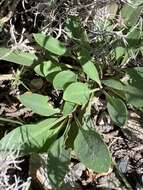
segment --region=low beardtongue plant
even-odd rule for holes
[[[34,34],[34,39],[41,47],[45,52],[45,62],[35,55],[29,53],[17,52],[16,51],[8,53],[9,49],[0,48],[0,55],[7,54],[3,59],[35,69],[36,74],[46,79],[52,86],[53,90],[62,95],[60,107],[55,107],[49,103],[49,97],[38,93],[26,92],[19,97],[20,102],[25,106],[31,109],[35,113],[45,117],[45,119],[35,124],[26,124],[15,129],[9,133],[0,141],[0,145],[4,145],[9,138],[10,142],[7,151],[12,144],[15,151],[20,146],[20,155],[46,152],[48,155],[47,163],[48,167],[48,176],[53,188],[58,189],[62,184],[61,182],[68,170],[68,166],[71,159],[71,155],[74,155],[87,167],[98,173],[107,172],[112,165],[112,159],[107,147],[102,138],[102,135],[97,132],[96,128],[93,124],[91,117],[92,104],[94,103],[95,98],[99,98],[104,95],[106,102],[106,111],[115,125],[121,127],[126,124],[128,117],[128,106],[134,107],[141,110],[143,106],[143,88],[142,84],[143,78],[143,67],[124,68],[125,61],[130,57],[131,53],[137,54],[141,52],[141,37],[137,22],[138,20],[132,18],[134,14],[139,17],[140,13],[140,6],[135,9],[127,6],[122,11],[127,26],[124,32],[126,37],[126,45],[119,39],[114,39],[110,35],[107,39],[106,43],[112,43],[113,47],[108,57],[114,56],[110,64],[107,62],[101,62],[92,56],[94,46],[98,48],[99,42],[94,44],[89,40],[86,32],[76,16],[68,18],[65,28],[67,34],[74,46],[73,48],[68,48],[59,40],[51,36],[47,36],[41,33]],[[131,13],[130,16],[125,14],[128,9]],[[65,60],[73,60],[74,64],[66,61]],[[134,40],[140,43],[133,44]],[[105,43],[104,38],[102,43]],[[134,35],[138,33],[140,35]]]

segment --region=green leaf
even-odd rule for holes
[[[1,150],[3,149],[6,151],[12,150],[12,149],[21,151],[21,154],[28,154],[34,152],[46,152],[49,147],[55,140],[56,139],[59,132],[62,128],[63,127],[63,123],[62,121],[66,118],[64,117],[58,119],[56,118],[50,118],[43,121],[37,124],[32,124],[20,126],[13,130],[5,136],[0,140],[0,144]]]
[[[90,130],[85,130],[81,128],[75,140],[74,147],[76,148],[74,149],[78,157],[83,164],[94,171],[99,173],[106,172],[108,171],[110,166],[111,166],[111,157],[107,148],[101,137],[97,132]]]
[[[117,125],[121,127],[127,122],[128,114],[128,112],[126,106],[122,100],[121,99],[109,96],[107,96],[107,106],[108,112],[113,122]]]
[[[51,74],[53,73],[57,73],[57,72],[61,71],[61,67],[55,62],[48,60],[50,61],[45,61],[42,63],[38,65],[34,68],[34,70],[37,74],[41,76],[46,77]]]
[[[65,149],[64,138],[62,137],[54,142],[50,148],[48,152],[47,168],[48,170],[48,178],[50,182],[54,189],[59,189],[62,184],[64,178],[68,170],[68,166],[70,162],[70,151]]]
[[[95,81],[100,85],[101,85],[101,82],[100,81],[98,72],[93,62],[92,61],[88,61],[84,64],[82,64],[83,71],[86,73],[89,78]]]
[[[125,69],[125,73],[126,73],[128,77],[128,81],[126,81],[126,84],[124,88],[124,92],[125,92],[128,104],[130,104],[136,107],[137,108],[142,108],[143,106],[143,84],[142,86],[143,80],[143,67],[136,67],[132,68],[129,68]]]
[[[123,58],[123,56],[125,53],[126,52],[124,47],[119,47],[121,46],[115,48],[115,54],[117,62],[120,58]]]
[[[88,52],[86,51],[88,50],[83,49],[81,52],[81,54],[79,58],[79,61],[81,65],[84,72],[86,73],[89,78],[95,81],[101,86],[101,82],[100,81],[98,72],[93,62],[92,61],[92,60]]]
[[[121,91],[124,90],[124,86],[121,82],[121,81],[114,79],[110,79],[106,80],[102,80],[102,83],[105,85],[114,89],[121,90]]]
[[[47,36],[41,33],[36,33],[38,34],[34,34],[34,37],[37,43],[42,47],[50,52],[60,56],[65,54],[67,53],[67,49],[60,41],[55,38],[54,38],[51,36]]]
[[[70,122],[68,127],[69,127],[66,136],[65,134],[66,143],[65,141],[66,147],[67,148],[72,148],[70,149],[74,150],[74,142],[79,130],[79,128],[76,123],[77,122],[74,121]]]
[[[13,51],[9,49],[4,48],[0,48],[0,60],[4,60],[10,62],[15,63],[26,66],[30,66],[34,64],[38,61],[38,59],[35,55],[35,54],[26,53],[18,51]]]
[[[128,104],[130,104],[136,107],[137,108],[143,108],[143,84],[142,86],[143,82],[143,78],[142,80],[140,80],[130,83],[132,84],[127,84],[124,89],[124,91],[126,94]]]
[[[112,89],[111,87],[110,91],[112,91],[114,95],[120,98],[125,101],[126,101],[126,95],[123,88],[123,91],[115,89]]]
[[[77,75],[73,72],[69,70],[65,70],[67,71],[62,71],[58,73],[55,77],[53,81],[53,85],[55,89],[62,90],[64,90],[70,83],[78,81],[77,80]]]
[[[87,36],[86,31],[82,25],[80,21],[77,17],[73,16],[69,16],[71,17],[67,17],[69,18],[67,19],[65,29],[70,38],[72,38],[80,43],[82,43],[88,41],[88,40]]]
[[[48,98],[49,97],[45,96],[39,94],[33,93],[26,93],[22,95],[21,95],[19,99],[20,99],[21,103],[27,107],[31,108],[33,112],[44,116],[50,116],[58,113],[61,111],[58,109],[54,109],[48,102]]]
[[[135,67],[133,68],[129,68],[125,69],[125,71],[129,76],[132,81],[142,80],[143,78],[143,67]]]
[[[90,114],[91,110],[91,107],[88,113],[87,109],[86,111],[82,117],[82,124],[83,122],[82,128],[86,130],[89,129],[93,129],[94,127],[93,122],[91,116],[91,112]]]
[[[75,104],[71,102],[65,101],[63,108],[63,114],[64,116],[68,115],[72,113],[75,107]]]
[[[80,82],[77,82],[70,84],[66,89],[63,96],[63,99],[67,101],[75,103],[79,105],[84,105],[88,102],[90,94],[90,91],[87,85],[87,84],[82,83]]]
[[[129,26],[134,26],[137,22],[141,13],[143,7],[141,6],[140,6],[133,8],[132,6],[126,5],[125,7],[124,5],[121,11],[121,16],[122,16],[124,20],[124,24],[128,25]]]
[[[137,28],[135,28],[134,25],[130,30],[127,35],[127,39],[126,37],[128,45],[127,46],[128,53],[130,56],[131,54],[132,56],[131,51],[135,53],[136,52],[138,51],[138,48],[142,47],[143,41],[143,33],[140,28],[135,27]]]

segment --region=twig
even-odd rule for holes
[[[28,108],[23,108],[15,112],[9,113],[4,114],[7,116],[14,117],[18,117],[32,110]]]
[[[0,20],[0,24],[3,24],[9,21],[13,15],[17,6],[17,4],[21,1],[19,0],[13,0],[13,2],[10,8],[10,10],[8,14],[4,17],[1,19]]]
[[[14,80],[16,78],[12,75],[14,74],[3,74],[5,75],[0,75],[0,81],[10,80]]]
[[[23,123],[22,123],[18,121],[17,121],[7,118],[0,117],[0,121],[12,123],[20,125],[23,125]]]

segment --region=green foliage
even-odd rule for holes
[[[139,6],[135,8],[128,6],[123,7],[120,12],[126,25],[126,28],[118,27],[114,28],[112,21],[109,25],[110,30],[109,33],[114,33],[116,28],[118,34],[121,28],[123,40],[108,36],[105,40],[104,38],[93,42],[88,39],[87,33],[77,17],[68,17],[65,28],[71,43],[75,45],[71,49],[53,36],[47,36],[41,33],[34,34],[34,38],[38,45],[43,48],[45,61],[42,60],[34,55],[14,51],[7,54],[9,51],[8,49],[0,48],[0,53],[1,59],[28,66],[32,66],[36,74],[44,78],[49,81],[52,88],[61,97],[60,106],[56,108],[48,102],[49,98],[38,93],[25,93],[19,97],[20,102],[25,106],[31,108],[33,112],[48,118],[37,124],[23,125],[15,129],[2,138],[0,142],[2,146],[8,142],[7,149],[12,145],[15,149],[21,147],[21,154],[29,154],[33,152],[48,152],[49,155],[48,160],[49,178],[51,183],[55,189],[59,189],[68,168],[68,164],[70,160],[70,151],[74,151],[79,160],[85,164],[85,166],[97,172],[107,172],[111,166],[112,160],[109,152],[101,136],[91,124],[91,109],[94,98],[106,97],[106,110],[103,110],[108,114],[115,125],[121,127],[126,124],[128,117],[128,105],[137,108],[143,108],[143,67],[126,68],[127,61],[132,58],[132,54],[137,56],[141,53],[142,35],[141,26],[138,21],[141,13],[142,3],[138,3]],[[100,51],[106,44],[111,44],[110,51],[105,57],[96,58],[93,54],[99,48]],[[64,61],[67,57],[68,61]],[[73,63],[69,60],[74,60]]]
[[[90,130],[85,130],[81,128],[75,140],[75,145],[74,143],[75,148],[75,152],[76,152],[78,157],[88,168],[92,169],[97,172],[106,172],[108,171],[110,166],[111,166],[111,158],[109,154],[108,150],[102,139],[100,135],[94,131]]]
[[[55,77],[53,81],[53,85],[55,89],[62,90],[64,90],[70,83],[75,82],[76,82],[77,78],[77,75],[73,72],[69,70],[64,70],[66,71],[62,71],[58,73]]]
[[[38,59],[34,54],[26,53],[17,51],[13,51],[9,49],[4,48],[0,48],[0,61],[1,59],[3,60],[15,63],[26,66],[31,66],[36,63],[37,63]]]
[[[124,6],[121,12],[122,17],[123,17],[125,24],[129,26],[134,26],[137,22],[140,16],[143,6],[143,5],[141,5],[136,8],[133,7],[129,5],[125,5],[127,6]]]
[[[19,99],[20,99],[21,103],[27,107],[31,108],[33,112],[38,114],[41,115],[46,116],[50,116],[58,113],[61,111],[58,109],[54,109],[52,105],[48,103],[48,97],[38,94],[34,93],[26,93],[22,95],[21,95]]]
[[[50,61],[45,61],[35,67],[34,70],[37,74],[43,77],[47,77],[47,79],[49,75],[55,73],[59,72],[60,70],[61,72],[61,68],[56,62],[49,60]]]
[[[39,34],[34,34],[34,37],[37,43],[43,48],[47,50],[52,53],[60,56],[66,54],[67,50],[67,48],[59,41],[51,36],[47,37],[47,36],[41,33],[37,33]]]
[[[48,152],[48,158],[47,162],[48,176],[50,181],[52,185],[55,189],[59,189],[62,184],[64,176],[65,176],[68,170],[68,166],[70,162],[70,151],[66,149],[65,148],[64,138],[62,137],[55,141],[51,146],[49,151]]]
[[[65,101],[65,102],[63,106],[63,115],[68,115],[72,113],[75,107],[75,104],[71,102]]]
[[[85,84],[80,82],[76,82],[71,84],[70,84],[66,89],[63,96],[63,99],[70,102],[80,105],[84,105],[88,102],[90,94],[90,91],[87,85],[88,84]]]
[[[92,61],[91,57],[90,57],[88,52],[86,50],[82,50],[81,53],[80,57],[79,58],[80,63],[84,72],[86,73],[89,78],[95,81],[100,85],[101,85],[100,78],[99,80],[99,75],[95,65]]]
[[[113,78],[106,80],[102,80],[102,83],[108,87],[118,90],[122,91],[123,89],[124,91],[124,85],[121,83],[122,82],[116,79],[111,79]]]
[[[107,96],[107,108],[110,116],[114,123],[115,123],[119,126],[124,126],[127,120],[127,116],[128,114],[126,106],[122,100],[118,98],[112,97],[114,96],[110,97],[112,96]]]
[[[65,117],[62,117],[58,119],[56,118],[50,118],[43,121],[37,124],[33,124],[25,125],[18,127],[9,133],[3,138],[1,139],[0,144],[2,148],[3,146],[5,150],[11,150],[11,146],[14,150],[19,150],[20,148],[22,155],[27,154],[35,152],[42,152],[47,151],[47,148],[55,141],[60,130],[64,127],[64,123],[61,121],[63,121]]]

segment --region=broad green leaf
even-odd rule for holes
[[[117,125],[121,127],[127,122],[128,114],[128,112],[126,106],[122,100],[121,99],[109,96],[107,98],[107,106],[108,112],[113,122]]]
[[[83,49],[81,52],[81,54],[79,58],[79,61],[81,65],[84,72],[86,73],[89,78],[95,81],[101,86],[101,82],[100,81],[98,72],[96,68],[96,67],[92,61],[91,57],[90,57],[88,52],[86,51],[88,50]]]
[[[50,61],[45,61],[42,63],[36,66],[34,69],[37,74],[41,76],[46,77],[49,75],[53,73],[57,73],[57,72],[61,71],[61,67],[56,63],[52,61],[48,60]]]
[[[62,71],[58,73],[55,77],[53,81],[53,85],[55,89],[62,90],[64,90],[70,83],[78,81],[77,80],[77,75],[73,72],[69,70],[65,70],[67,71]]]
[[[140,28],[136,26],[135,28],[134,26],[132,27],[131,28],[128,32],[127,34],[127,38],[126,38],[128,42],[131,42],[128,40],[134,40],[133,43],[136,39],[138,42],[140,38],[141,42],[142,40],[143,33]],[[129,46],[131,44],[127,45]]]
[[[52,84],[53,84],[53,81],[55,77],[58,73],[58,71],[56,72],[51,73],[46,76],[46,80]]]
[[[132,68],[128,68],[124,70],[128,77],[128,81],[126,81],[126,84],[124,88],[124,92],[125,92],[128,104],[130,104],[136,107],[137,108],[142,108],[143,106],[143,84],[142,86],[143,82],[143,67],[136,67]]]
[[[66,135],[65,136],[66,142],[65,140],[66,148],[72,148],[70,149],[74,150],[74,142],[79,130],[79,128],[76,123],[77,122],[74,121],[70,122],[68,127],[69,127]]]
[[[129,84],[126,85],[124,89],[124,91],[126,94],[128,104],[130,104],[136,107],[137,108],[142,108],[143,106],[143,78],[142,80],[138,80]]]
[[[50,116],[58,113],[61,111],[58,109],[54,109],[48,102],[48,98],[49,97],[45,96],[39,94],[33,93],[26,93],[22,95],[21,95],[19,99],[20,99],[21,103],[27,107],[31,108],[33,112],[44,116]]]
[[[27,53],[19,51],[13,51],[10,49],[4,48],[0,48],[0,60],[4,60],[10,62],[15,63],[26,66],[30,66],[36,63],[37,63],[38,59],[35,54]]]
[[[75,107],[75,104],[71,102],[65,101],[63,108],[63,114],[64,116],[68,115],[72,113]]]
[[[138,28],[134,28],[134,25],[130,30],[127,35],[127,44],[128,42],[127,49],[130,56],[131,52],[130,54],[131,51],[135,52],[138,51],[138,48],[142,47],[143,43],[143,32]]]
[[[47,36],[41,33],[36,33],[38,34],[34,34],[34,37],[37,43],[42,47],[50,52],[60,56],[65,54],[67,53],[67,49],[60,41],[55,38],[54,38],[51,36]]]
[[[91,113],[89,113],[86,111],[83,116],[82,119],[82,124],[83,122],[82,128],[86,130],[91,129],[95,128],[94,127],[91,116]],[[91,111],[91,110],[90,109],[90,111]]]
[[[59,189],[62,184],[64,178],[68,170],[68,166],[70,162],[70,151],[66,149],[65,150],[64,138],[62,137],[54,142],[50,148],[48,152],[47,166],[48,174],[48,178],[50,182],[54,189]]]
[[[135,8],[131,6],[127,5],[123,6],[123,7],[121,11],[121,16],[123,17],[124,21],[124,23],[128,26],[134,26],[137,22],[141,13],[143,7],[141,6],[135,7]]]
[[[89,78],[95,81],[100,85],[101,85],[101,82],[100,81],[98,72],[93,62],[92,61],[88,61],[84,64],[82,64],[83,71],[86,73]]]
[[[66,30],[68,34],[71,38],[80,39],[81,37],[82,32],[83,34],[83,28],[82,30],[81,25],[78,19],[76,18],[78,17],[71,17],[67,19],[66,24],[65,30]]]
[[[88,41],[88,37],[87,36],[86,31],[82,25],[80,21],[77,17],[73,16],[71,16],[67,19],[65,29],[70,38],[72,38],[80,43],[82,43]]]
[[[121,91],[124,90],[124,86],[121,82],[121,81],[114,79],[110,79],[106,80],[102,80],[102,83],[105,85],[114,89],[121,90]]]
[[[107,148],[101,137],[97,132],[90,130],[85,130],[81,128],[75,140],[74,147],[74,149],[78,157],[83,164],[94,171],[99,173],[106,172],[108,171],[110,166],[111,166],[111,157]]]
[[[41,152],[47,151],[47,150],[49,147],[55,140],[59,132],[62,128],[63,127],[63,123],[62,121],[66,118],[64,117],[58,119],[57,118],[53,118],[47,119],[37,124],[32,124],[20,126],[13,130],[5,136],[0,140],[0,144],[1,150],[4,149],[5,151],[14,149],[15,150],[20,150],[21,152],[21,154],[28,154],[34,152],[38,152],[43,151]]]
[[[84,105],[88,102],[90,94],[90,91],[87,85],[88,84],[85,84],[80,82],[77,82],[70,84],[66,89],[64,92],[63,99],[67,101],[75,103],[79,105]]]
[[[125,69],[125,71],[129,76],[131,80],[135,81],[143,79],[143,67],[132,67],[134,68],[129,68]]]
[[[126,95],[123,88],[122,92],[121,90],[119,90],[111,88],[110,91],[112,91],[115,95],[119,97],[123,100],[126,101]]]
[[[115,56],[117,61],[119,60],[117,59],[123,58],[123,56],[125,53],[126,52],[124,47],[119,47],[121,46],[115,48]]]

